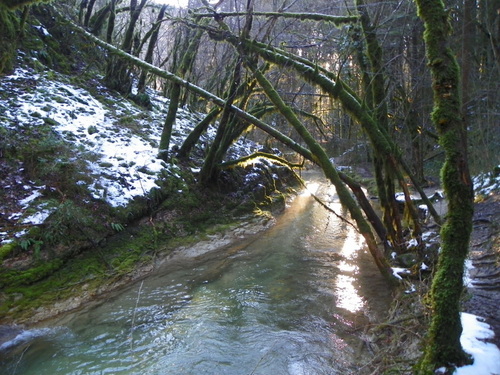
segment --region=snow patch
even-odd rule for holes
[[[402,279],[401,275],[410,274],[411,272],[411,271],[405,268],[396,267],[392,267],[393,275],[395,277],[401,280],[403,280]]]
[[[496,375],[500,374],[500,349],[494,344],[483,341],[494,337],[494,333],[488,324],[483,322],[481,318],[472,314],[461,312],[461,319],[463,330],[460,341],[464,350],[473,356],[475,362],[471,365],[457,368],[455,375]]]

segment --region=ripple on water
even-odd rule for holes
[[[76,314],[67,322],[69,335],[63,332],[30,347],[9,362],[8,373],[31,375],[79,374],[154,375],[183,374],[254,375],[343,375],[360,374],[353,364],[353,349],[360,343],[354,335],[358,317],[363,315],[368,304],[359,279],[368,275],[364,283],[372,288],[378,276],[367,273],[373,263],[359,263],[362,246],[360,236],[350,227],[304,197],[299,197],[300,209],[290,209],[276,227],[238,252],[228,249],[200,262],[192,260],[165,269],[99,306]],[[342,207],[333,205],[341,212]]]

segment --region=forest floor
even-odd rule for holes
[[[413,365],[420,359],[425,342],[425,333],[430,322],[430,316],[426,301],[430,286],[431,278],[427,277],[420,280],[410,279],[403,281],[403,287],[396,290],[393,303],[385,321],[376,323],[366,328],[364,337],[367,348],[372,354],[370,361],[365,366],[369,368],[372,374],[391,374],[396,373],[402,375],[413,374]],[[467,269],[465,279],[466,289],[463,294],[462,312],[471,314],[490,326],[495,335],[491,338],[483,341],[490,342],[500,348],[500,314],[498,308],[500,304],[500,194],[497,187],[486,194],[478,194],[478,200],[474,206],[473,229],[471,236],[469,258],[466,262]],[[433,230],[438,230],[437,226],[433,225]]]
[[[466,300],[463,305],[465,311],[484,318],[495,333],[495,337],[491,341],[500,348],[500,313],[498,309],[500,305],[500,194],[494,194],[485,200],[475,204],[475,209],[469,256],[472,267],[469,271],[470,281]]]

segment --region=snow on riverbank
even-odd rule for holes
[[[471,314],[465,313],[461,313],[461,319],[463,330],[460,341],[465,351],[473,356],[475,362],[471,365],[462,367],[457,369],[455,375],[500,375],[500,350],[496,345],[483,341],[493,338],[494,334],[489,325],[481,321],[481,318]]]
[[[66,141],[73,144],[85,158],[92,183],[87,187],[95,198],[106,200],[112,206],[123,206],[136,196],[144,195],[156,186],[156,180],[161,172],[179,178],[175,165],[165,163],[156,156],[169,100],[150,91],[153,104],[153,110],[142,109],[131,102],[109,92],[96,81],[94,90],[86,90],[72,84],[68,78],[52,71],[36,72],[30,69],[19,68],[11,75],[1,79],[0,111],[1,127],[14,130],[51,124],[53,130]],[[500,351],[495,345],[480,341],[491,337],[492,331],[474,315],[462,313],[463,334],[462,343],[466,351],[474,356],[475,364],[458,369],[457,375],[479,374],[483,375],[500,374]],[[23,224],[41,224],[52,211],[44,206],[42,190],[47,187],[38,185],[33,181],[19,181],[17,189],[22,189],[18,212],[3,212],[9,220]],[[203,114],[195,114],[180,108],[172,136],[171,147],[179,147],[187,135],[201,118]],[[477,177],[473,180],[477,194],[489,195],[493,191],[499,191],[500,177],[490,174]],[[233,156],[248,155],[259,147],[250,142],[239,141],[233,148]],[[201,143],[206,145],[215,136],[215,127],[210,127],[208,133],[202,136]],[[0,243],[5,243],[13,240],[12,235],[0,228]],[[405,270],[394,268],[395,275]]]

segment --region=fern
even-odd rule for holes
[[[110,225],[113,230],[117,232],[121,232],[121,231],[125,230],[125,228],[122,224],[118,223],[111,223]]]

